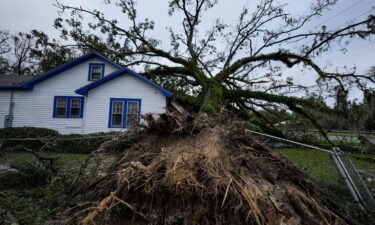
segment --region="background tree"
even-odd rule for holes
[[[8,72],[9,68],[8,60],[4,57],[5,54],[11,51],[11,49],[8,42],[10,38],[10,36],[8,32],[0,30],[0,74],[3,74]]]
[[[71,60],[77,56],[76,49],[64,46],[62,47],[58,41],[54,40],[49,40],[49,37],[45,33],[34,30],[29,34],[20,32],[15,34],[10,34],[6,31],[0,31],[0,74],[11,74],[26,75],[24,74],[37,75],[46,72],[63,64]]]
[[[29,34],[21,33],[21,32],[16,35],[12,35],[11,37],[12,45],[12,50],[13,62],[10,66],[13,73],[20,75],[26,74],[30,74],[32,70],[30,67],[32,67],[29,56],[30,53],[34,43],[31,35]]]
[[[61,65],[70,61],[78,56],[76,49],[69,46],[62,46],[58,41],[54,39],[50,40],[50,39],[45,33],[36,30],[32,30],[31,34],[35,40],[35,46],[31,49],[29,57],[34,61],[34,73],[38,74],[46,72],[55,68]]]

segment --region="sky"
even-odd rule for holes
[[[28,32],[33,29],[44,31],[51,37],[58,37],[59,33],[53,27],[53,21],[58,15],[58,10],[54,5],[56,0],[0,0],[0,29],[12,32]],[[330,51],[319,58],[319,64],[332,69],[356,66],[358,73],[365,73],[371,66],[375,66],[375,41],[365,41],[353,40],[349,45],[347,53],[344,54],[336,50]],[[343,26],[346,22],[354,19],[358,21],[365,18],[370,14],[375,14],[375,0],[339,0],[337,4],[319,18],[311,21],[307,24],[306,29],[316,29],[320,27],[324,24],[331,28]],[[177,30],[182,29],[176,18],[169,17],[167,13],[168,9],[168,0],[138,0],[138,12],[141,18],[149,18],[155,21],[155,29],[152,34],[162,40],[169,40],[169,35],[165,27],[171,27]],[[219,18],[229,24],[236,22],[239,13],[244,5],[251,9],[255,8],[254,0],[220,0],[218,5],[216,6],[206,14],[201,28],[209,27],[213,22],[215,18]],[[109,17],[118,19],[120,22],[124,21],[124,15],[120,12],[118,8],[104,4],[104,0],[61,0],[62,3],[66,3],[70,5],[80,5],[85,8],[90,9],[99,9],[105,13]],[[308,85],[314,84],[316,77],[308,71],[301,71],[301,68],[296,67],[285,71],[285,73],[293,77],[297,83]],[[307,11],[312,0],[287,0],[283,1],[279,1],[288,3],[287,9],[292,13],[299,14]],[[352,98],[360,98],[360,93],[353,93]],[[87,22],[91,19],[87,17]]]

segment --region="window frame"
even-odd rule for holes
[[[141,114],[141,107],[142,99],[130,98],[110,98],[109,111],[108,124],[108,128],[127,128],[127,116],[128,102],[137,102],[138,104],[138,112],[137,121],[138,125],[140,124]],[[120,126],[113,126],[112,123],[112,116],[113,106],[113,102],[116,102],[119,101],[123,102],[123,106],[122,125]]]
[[[74,119],[78,118],[83,118],[84,102],[84,97],[80,96],[54,96],[53,113],[53,118],[70,118]],[[59,99],[65,99],[67,103],[65,116],[57,116],[57,100]],[[71,116],[71,109],[72,99],[80,99],[80,112],[79,116]]]
[[[103,63],[89,63],[88,78],[89,81],[96,81],[102,79],[104,76],[105,68],[105,64]],[[101,67],[101,75],[99,79],[92,79],[92,71],[93,67],[96,67],[97,66]]]

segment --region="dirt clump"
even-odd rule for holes
[[[106,175],[81,188],[76,194],[75,201],[95,202],[89,207],[82,208],[77,212],[78,206],[74,207],[67,223],[88,225],[101,224],[150,224],[154,225],[195,224],[215,224],[219,225],[232,224],[265,224],[269,225],[318,224],[349,224],[338,207],[328,203],[319,190],[306,180],[304,174],[278,153],[269,151],[250,135],[242,131],[206,126],[185,126],[182,130],[180,125],[166,117],[161,119],[168,122],[169,131],[160,120],[149,123],[151,128],[138,131],[130,144],[126,144],[123,155]]]

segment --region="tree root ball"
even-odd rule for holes
[[[281,155],[270,151],[261,145],[250,135],[241,131],[214,127],[205,127],[193,134],[182,134],[174,133],[159,135],[154,132],[150,133],[146,130],[139,132],[139,136],[130,147],[124,150],[124,155],[101,182],[97,182],[82,196],[75,197],[88,201],[97,202],[78,217],[81,224],[85,225],[104,224],[150,224],[155,225],[194,224],[258,224],[276,225],[287,224],[349,224],[338,207],[327,203],[320,190],[307,181],[304,174]]]

